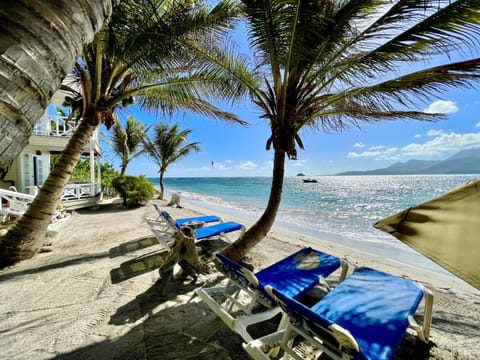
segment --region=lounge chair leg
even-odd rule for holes
[[[339,282],[342,282],[346,278],[348,271],[349,267],[347,262],[343,261],[341,261],[341,266],[342,270],[340,275]]]
[[[427,342],[429,338],[431,325],[433,308],[433,293],[428,289],[424,289],[424,296],[425,306],[424,315],[423,332],[425,339]]]
[[[282,312],[282,317],[278,326],[277,331],[279,331],[287,328],[288,326],[289,320],[288,315]],[[270,358],[277,358],[278,355],[280,350],[280,346],[278,346],[270,350],[268,354]]]

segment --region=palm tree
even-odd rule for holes
[[[112,135],[108,141],[117,155],[121,158],[121,167],[120,176],[124,176],[128,165],[131,160],[138,157],[143,154],[143,149],[141,148],[148,129],[146,130],[143,124],[135,120],[134,116],[128,116],[127,119],[125,128],[124,129],[116,116],[112,128]]]
[[[192,130],[190,129],[180,130],[177,123],[170,127],[165,124],[157,124],[154,128],[154,137],[152,141],[148,136],[145,140],[144,147],[145,151],[152,157],[159,166],[160,197],[160,199],[163,199],[164,189],[163,178],[168,166],[195,151],[196,152],[200,151],[199,142],[188,143],[187,139]]]
[[[0,241],[0,268],[34,255],[42,246],[49,222],[71,173],[94,130],[102,123],[109,129],[114,123],[114,111],[118,108],[128,106],[136,95],[140,108],[154,110],[167,115],[178,109],[184,109],[214,118],[243,123],[236,116],[220,110],[207,101],[210,95],[225,95],[232,96],[233,92],[241,93],[229,80],[214,72],[207,72],[197,66],[198,60],[189,49],[194,46],[201,48],[204,41],[209,40],[208,44],[218,41],[223,32],[229,29],[232,17],[238,14],[238,7],[227,0],[221,0],[213,9],[202,5],[197,1],[193,7],[190,0],[167,1],[157,0],[123,0],[91,44],[86,47],[81,58],[77,60],[73,73],[83,90],[80,94],[71,89],[72,111],[77,107],[82,108],[82,120],[35,199],[21,218]]]
[[[0,55],[0,72],[2,76],[0,83],[0,99],[1,104],[0,123],[0,180],[5,176],[11,164],[26,145],[36,122],[43,114],[53,94],[60,86],[62,80],[73,65],[85,44],[93,40],[94,35],[102,26],[104,21],[112,12],[112,0],[89,0],[69,1],[47,0],[38,1],[18,0],[14,2],[2,2],[0,13],[0,41],[2,45]]]
[[[303,149],[299,130],[308,127],[319,128],[325,131],[342,131],[362,123],[397,119],[432,120],[440,118],[441,114],[428,114],[415,110],[421,104],[452,87],[467,87],[479,80],[480,61],[474,55],[479,44],[480,0],[399,0],[395,1],[385,0],[242,0],[249,40],[257,62],[250,72],[262,78],[263,86],[244,78],[245,71],[237,71],[231,60],[215,54],[217,68],[228,72],[249,89],[251,98],[269,124],[272,133],[266,143],[266,150],[273,148],[273,172],[270,196],[265,211],[254,225],[239,239],[223,250],[224,254],[238,261],[254,246],[264,238],[273,225],[281,201],[286,157],[293,160],[297,158],[297,147]],[[461,56],[468,59],[453,63],[451,57],[441,55]],[[435,60],[444,62],[435,66],[429,65]]]

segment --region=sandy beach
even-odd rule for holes
[[[55,225],[51,240],[51,251],[39,254],[33,258],[0,271],[0,359],[250,359],[242,348],[242,339],[227,328],[195,294],[196,287],[214,285],[225,278],[213,269],[210,273],[200,275],[195,286],[181,280],[169,282],[164,298],[157,293],[158,271],[153,271],[113,284],[110,272],[125,262],[159,249],[159,245],[122,253],[113,251],[125,244],[133,244],[135,240],[153,236],[145,217],[157,217],[152,204],[136,209],[124,209],[118,201],[110,201],[95,208],[79,210],[68,219]],[[480,359],[480,292],[458,279],[410,267],[275,227],[264,240],[249,254],[248,261],[258,270],[307,245],[345,259],[351,264],[367,266],[416,280],[434,292],[433,322],[430,347],[420,345],[407,336],[393,359]],[[183,202],[184,208],[167,208],[176,217],[194,216],[212,212]],[[226,220],[234,220],[247,226],[252,225],[244,219],[223,215]],[[166,201],[154,200],[161,207],[166,205]]]

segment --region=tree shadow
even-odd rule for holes
[[[85,214],[98,213],[100,214],[121,212],[132,211],[136,210],[141,207],[145,207],[147,205],[143,205],[135,207],[124,206],[122,202],[112,202],[110,203],[100,204],[87,208],[78,209],[75,211],[79,214]]]
[[[69,266],[76,265],[82,263],[109,257],[109,251],[105,251],[95,254],[87,254],[89,255],[82,254],[73,257],[59,262],[45,265],[34,268],[31,268],[19,271],[11,272],[3,274],[0,274],[0,281],[12,279],[18,276],[21,276],[29,274],[34,274],[54,269],[63,268]]]
[[[171,280],[169,284],[171,286],[167,286],[165,295],[160,295],[161,281],[159,278],[152,286],[129,302],[117,309],[116,313],[111,316],[109,324],[120,325],[137,321],[146,315],[150,315],[157,306],[168,301],[175,301],[177,297],[194,291],[199,286],[195,284],[184,283],[180,280]]]
[[[206,305],[197,298],[194,291],[199,285],[185,284],[180,281],[172,281],[167,288],[166,296],[159,296],[158,291],[158,284],[156,283],[134,299],[121,307],[111,316],[109,323],[115,325],[135,324],[127,333],[117,338],[108,338],[100,342],[63,354],[56,355],[55,359],[159,359],[165,360],[194,359],[216,360],[220,359],[243,360],[249,359],[248,355],[243,351],[241,338],[230,330]],[[184,297],[189,297],[188,302]]]

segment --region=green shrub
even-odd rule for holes
[[[155,190],[154,185],[143,176],[133,177],[135,176],[121,176],[112,180],[112,185],[117,192],[119,193],[123,200],[123,205],[135,207],[142,205],[151,200],[154,194]]]

